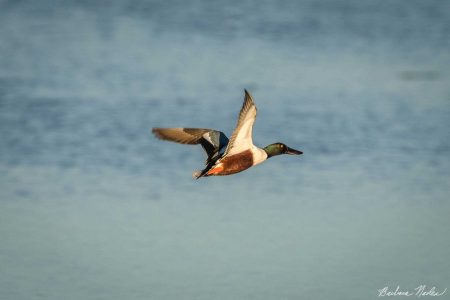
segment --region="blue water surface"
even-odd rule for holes
[[[386,286],[412,290],[422,284],[442,290],[449,288],[450,138],[450,4],[446,1],[175,1],[0,1],[0,299],[377,299],[378,290]],[[191,179],[192,171],[203,168],[204,155],[199,147],[162,142],[152,137],[150,127],[195,127],[219,129],[231,136],[243,98],[244,87],[252,93],[259,112],[254,129],[254,143],[261,146],[280,141],[303,151],[305,155],[276,157],[256,167],[232,176]]]

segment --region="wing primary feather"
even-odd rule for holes
[[[252,138],[252,130],[255,119],[256,119],[257,109],[250,94],[247,90],[243,90],[245,91],[245,98],[241,109],[238,118],[237,124],[233,132],[227,147],[225,151],[224,156],[230,153],[230,151],[234,148],[236,143],[240,145],[244,148],[248,148],[253,145]]]
[[[185,144],[195,145],[196,144],[200,144],[207,154],[206,164],[209,164],[211,161],[216,159],[219,155],[220,150],[225,147],[228,143],[228,139],[223,132],[215,130],[210,129],[198,128],[180,128],[153,128],[152,132],[158,139]]]
[[[163,140],[175,142],[185,144],[199,144],[201,138],[204,133],[211,131],[210,129],[190,128],[153,128],[152,133],[158,138]]]

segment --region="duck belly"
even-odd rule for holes
[[[218,176],[229,175],[237,173],[245,170],[249,168],[254,165],[253,154],[250,149],[240,153],[225,157],[217,162],[216,165],[211,168],[206,174],[210,176],[212,175]]]

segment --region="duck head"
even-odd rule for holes
[[[301,151],[290,148],[284,144],[282,143],[274,143],[265,147],[264,149],[268,156],[268,158],[274,156],[282,154],[299,155],[304,153]]]

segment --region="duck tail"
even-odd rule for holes
[[[201,173],[203,173],[199,170],[195,171],[194,171],[192,175],[193,179],[199,179],[197,178],[201,177]]]
[[[209,175],[207,173],[210,169],[209,165],[208,167],[200,171],[200,170],[193,172],[192,176],[193,176],[194,179],[198,179],[202,177],[208,177]]]

